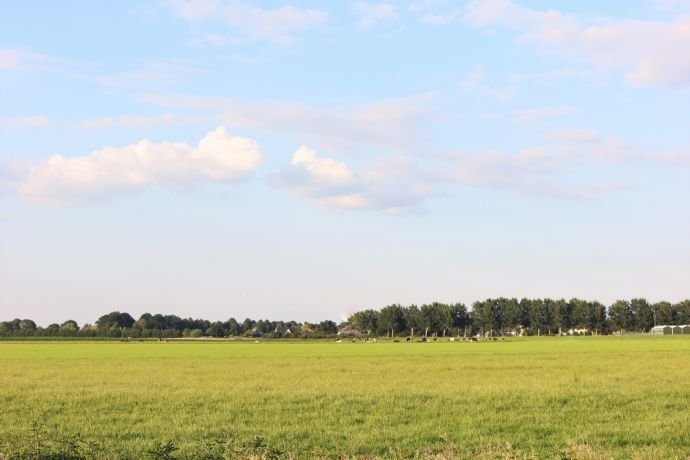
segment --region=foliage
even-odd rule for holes
[[[367,309],[355,313],[341,326],[329,320],[317,323],[244,319],[241,323],[234,318],[224,321],[211,322],[203,319],[181,318],[175,315],[168,315],[144,313],[136,320],[127,313],[116,311],[101,316],[95,325],[86,324],[80,328],[76,321],[68,320],[62,323],[39,327],[32,319],[18,319],[0,322],[0,337],[70,337],[137,338],[260,337],[283,338],[319,338],[336,336],[341,328],[347,326],[368,336],[410,336],[415,335],[436,336],[476,334],[501,335],[518,333],[536,335],[562,334],[571,329],[587,330],[591,333],[604,334],[614,331],[647,332],[656,324],[690,324],[690,299],[678,303],[660,302],[651,305],[646,299],[618,300],[608,308],[599,302],[579,299],[535,299],[495,298],[475,302],[470,312],[463,303],[447,304],[436,302],[419,306],[388,305],[379,310]]]

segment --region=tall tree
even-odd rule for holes
[[[503,311],[503,328],[515,330],[525,324],[523,312],[517,299],[513,298],[508,299],[506,298],[500,298],[498,301],[499,306]]]
[[[609,309],[609,316],[612,327],[616,330],[628,330],[634,328],[634,317],[631,305],[627,300],[619,300],[613,303]]]
[[[327,335],[333,335],[337,334],[338,330],[337,324],[333,321],[329,320],[324,320],[317,324],[315,328],[316,332]]]
[[[390,335],[392,338],[396,333],[405,331],[406,327],[404,310],[402,306],[397,304],[393,304],[385,307],[380,310],[378,321],[378,330],[379,334]]]
[[[242,335],[242,327],[237,321],[235,318],[230,318],[224,325],[227,331],[229,336],[238,336]]]
[[[634,328],[639,331],[648,332],[654,325],[654,312],[651,305],[644,298],[635,298],[630,301],[631,308],[635,323]]]
[[[411,336],[412,336],[421,329],[420,320],[420,312],[419,308],[415,305],[411,305],[403,309],[403,315],[407,333],[408,329]]]
[[[685,300],[680,302],[674,305],[673,308],[675,310],[676,316],[677,324],[681,324],[686,325],[690,324],[690,299]]]
[[[569,301],[569,308],[571,312],[571,321],[572,327],[579,329],[593,329],[594,319],[595,314],[594,313],[593,304],[584,300],[574,298]]]
[[[102,329],[119,328],[130,328],[135,322],[134,318],[127,313],[122,313],[118,311],[115,311],[102,316],[96,321],[97,326]]]
[[[655,317],[655,321],[656,325],[672,325],[676,324],[677,318],[676,312],[671,303],[664,301],[656,303],[652,306],[652,310]]]
[[[558,329],[559,335],[563,330],[567,330],[571,327],[572,321],[572,316],[571,305],[563,299],[558,299],[550,302],[552,322],[553,328]]]
[[[463,336],[468,326],[470,326],[470,316],[466,306],[461,303],[457,303],[453,305],[452,304],[451,309],[452,327],[457,328],[459,336],[462,331]]]
[[[608,325],[607,311],[606,306],[596,301],[592,303],[594,315],[594,321],[593,326],[596,333],[605,333],[609,330]]]
[[[378,320],[379,316],[379,312],[375,310],[371,309],[361,311],[357,312],[350,317],[349,320],[351,324],[358,329],[367,333],[368,335],[377,330]]]

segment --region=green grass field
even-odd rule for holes
[[[637,337],[528,338],[486,343],[341,343],[327,342],[86,343],[0,342],[0,454],[40,458],[52,455],[118,458],[166,457],[165,441],[174,443],[174,458],[338,458],[343,455],[412,458],[690,458],[690,337]]]

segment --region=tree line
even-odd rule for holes
[[[116,311],[103,315],[93,324],[78,325],[74,319],[40,328],[31,318],[0,322],[0,337],[103,337],[116,338],[249,337],[276,337],[321,338],[344,334],[375,336],[446,336],[483,334],[488,335],[554,335],[568,332],[580,334],[607,334],[620,331],[647,332],[655,325],[671,325],[690,324],[690,299],[674,304],[664,301],[653,304],[644,299],[618,300],[608,307],[599,302],[576,299],[521,299],[501,297],[474,302],[469,310],[463,303],[448,304],[436,302],[429,304],[404,306],[395,304],[378,309],[368,309],[357,312],[339,324],[329,319],[318,323],[289,321],[252,320],[248,318],[240,322],[233,318],[223,322],[188,318],[184,319],[177,316],[145,313],[135,320],[129,313]]]
[[[389,305],[379,310],[366,310],[355,313],[348,321],[355,327],[369,334],[393,336],[414,335],[415,331],[424,336],[431,334],[438,336],[488,334],[552,335],[570,332],[581,334],[605,334],[622,331],[637,332],[649,332],[656,324],[690,324],[690,299],[674,304],[664,301],[653,304],[644,299],[618,300],[608,307],[598,301],[588,301],[575,298],[568,300],[560,299],[494,298],[474,302],[470,310],[462,303],[451,304],[435,303],[418,306]]]

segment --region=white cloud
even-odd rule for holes
[[[354,11],[359,15],[358,24],[359,26],[367,28],[373,27],[380,23],[397,20],[399,17],[399,13],[397,9],[394,5],[387,3],[370,3],[361,1],[355,3],[353,6]]]
[[[553,106],[551,107],[544,107],[529,109],[517,110],[513,112],[513,121],[517,123],[530,123],[541,120],[562,117],[577,112],[577,108],[570,106]]]
[[[34,116],[8,117],[0,117],[0,128],[9,128],[32,127],[39,127],[48,125],[50,122],[49,118],[44,116],[36,115]]]
[[[302,145],[294,154],[291,163],[294,166],[304,168],[316,182],[331,185],[346,185],[352,182],[354,178],[351,170],[345,163],[328,158],[321,158],[317,157],[316,151]]]
[[[301,142],[316,145],[319,149],[338,152],[348,152],[372,149],[399,152],[409,152],[421,149],[427,143],[428,127],[435,115],[432,106],[434,95],[425,94],[406,98],[390,99],[352,107],[320,107],[281,101],[248,103],[224,98],[215,98],[178,95],[147,95],[145,100],[163,107],[181,107],[191,109],[221,111],[224,115],[224,123],[230,127],[285,133]]]
[[[146,140],[120,148],[106,147],[84,156],[70,157],[55,155],[30,169],[26,178],[18,189],[21,194],[34,201],[53,203],[79,201],[103,197],[113,193],[137,190],[153,186],[177,186],[181,183],[204,181],[232,182],[247,177],[261,163],[263,156],[259,145],[252,139],[228,135],[223,127],[219,127],[202,138],[196,148],[184,143],[156,143]]]
[[[204,0],[167,0],[163,2],[172,8],[175,14],[182,19],[195,22],[217,20],[229,25],[242,32],[247,38],[255,40],[264,40],[279,44],[290,44],[296,40],[296,35],[321,26],[328,21],[328,13],[319,10],[309,9],[301,9],[289,6],[271,9],[265,9],[240,1]]]
[[[302,146],[293,155],[290,165],[282,169],[274,178],[273,183],[280,188],[285,189],[320,206],[335,209],[382,210],[393,214],[421,208],[425,200],[435,193],[434,187],[426,180],[422,171],[412,165],[406,160],[397,157],[380,159],[356,172],[344,162],[332,158],[320,157],[315,150]]]
[[[690,48],[690,17],[683,17],[670,21],[618,20],[603,23],[599,20],[584,24],[579,18],[553,10],[541,11],[523,7],[509,0],[476,0],[471,2],[464,17],[466,21],[479,27],[489,28],[499,26],[515,31],[518,35],[516,42],[536,46],[540,51],[572,59],[580,59],[603,71],[619,70],[625,72],[625,81],[636,86],[655,86],[677,88],[690,87],[690,53],[678,52]]]

